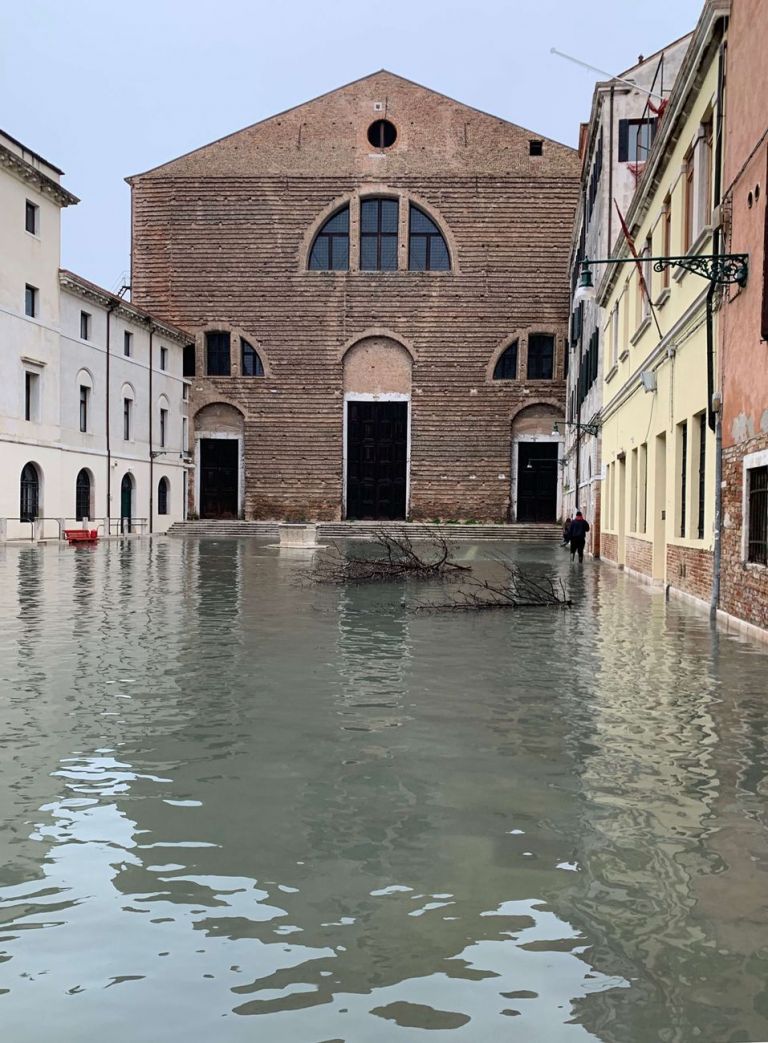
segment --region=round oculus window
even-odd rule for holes
[[[371,145],[379,149],[385,149],[391,147],[394,143],[397,137],[397,130],[393,123],[385,119],[381,119],[373,122],[368,129],[367,137]]]

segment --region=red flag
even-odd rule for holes
[[[632,255],[635,259],[641,290],[650,303],[650,293],[644,276],[642,259],[638,253],[632,236],[616,200],[614,198],[614,203],[616,208],[625,240]]]

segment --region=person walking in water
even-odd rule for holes
[[[564,523],[562,533],[562,546],[565,547],[569,545],[570,539],[570,531],[572,520],[570,516],[567,516]]]
[[[590,529],[589,523],[584,518],[581,511],[577,511],[575,517],[571,523],[569,532],[571,555],[571,559],[574,560],[577,553],[580,562],[583,562],[584,550],[586,539],[586,535]]]

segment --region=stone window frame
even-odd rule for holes
[[[768,465],[768,449],[746,454],[743,459],[742,492],[741,558],[741,565],[750,570],[768,571],[768,566],[748,560],[749,520],[749,472]]]
[[[261,339],[244,328],[226,321],[212,321],[199,328],[195,336],[195,369],[197,376],[187,378],[192,382],[202,377],[206,379],[225,380],[238,379],[252,381],[253,377],[243,376],[241,369],[241,340],[246,340],[258,354],[263,368],[263,375],[258,378],[259,382],[271,378],[272,374],[270,362]],[[230,333],[230,375],[209,375],[207,371],[206,334],[220,331]]]
[[[419,194],[382,183],[370,183],[337,197],[317,214],[302,238],[297,257],[297,268],[304,275],[315,278],[322,278],[355,275],[378,278],[408,275],[412,277],[447,277],[460,274],[459,253],[456,240],[447,221],[434,205]],[[361,270],[360,265],[360,209],[362,200],[372,198],[392,199],[398,201],[398,231],[397,268],[392,270]],[[435,224],[441,232],[449,254],[450,268],[446,270],[409,270],[409,220],[411,203],[424,212]],[[345,270],[314,270],[309,268],[310,255],[316,237],[328,219],[345,206],[349,206],[349,268]]]
[[[558,382],[565,383],[567,379],[562,376],[564,353],[568,350],[568,341],[567,328],[558,323],[548,326],[541,322],[524,327],[518,328],[504,337],[494,348],[486,365],[485,383],[498,386],[521,386],[525,385],[541,388],[546,388]],[[528,358],[528,337],[536,334],[548,335],[554,337],[553,374],[552,378],[527,378]],[[506,349],[513,344],[516,339],[518,343],[517,369],[518,375],[516,379],[508,378],[494,379],[493,375],[498,361]]]

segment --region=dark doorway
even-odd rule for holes
[[[517,501],[516,521],[523,523],[551,523],[556,521],[557,505],[557,487],[558,443],[520,442],[518,446]]]
[[[201,438],[200,443],[200,518],[232,519],[238,517],[238,497],[239,441],[234,438],[212,439]]]
[[[406,506],[407,437],[408,402],[350,401],[347,405],[347,519],[405,519]]]
[[[133,497],[133,480],[130,474],[126,473],[123,477],[121,483],[121,532],[128,533],[132,531]]]

